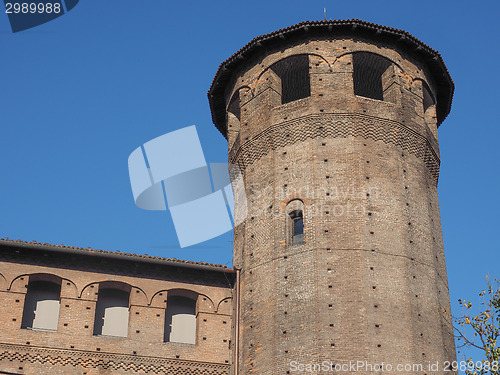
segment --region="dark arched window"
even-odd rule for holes
[[[294,55],[281,60],[273,64],[271,68],[279,77],[281,81],[282,94],[281,98],[283,104],[303,98],[307,97],[311,95],[309,69],[309,60],[307,55]]]
[[[167,305],[165,317],[165,322],[164,341],[167,342],[191,344],[196,344],[196,300],[187,297],[179,296],[173,296],[167,298]]]
[[[21,328],[47,330],[56,331],[58,324],[60,300],[61,283],[57,284],[53,282],[45,281],[30,281],[25,299]]]
[[[236,117],[239,122],[240,118],[240,104],[239,91],[236,91],[232,98],[231,99],[229,104],[227,108],[227,112],[232,114]]]
[[[289,215],[292,221],[292,226],[291,230],[292,238],[292,244],[299,244],[304,242],[304,230],[303,215],[302,210],[294,210],[296,211],[292,211]]]
[[[227,107],[227,138],[229,143],[229,147],[231,148],[238,134],[239,134],[240,126],[241,111],[240,106],[240,90],[236,90],[231,99]]]
[[[422,82],[423,94],[423,101],[424,113],[426,112],[428,108],[434,105],[435,105],[435,101],[434,97],[431,92],[429,87],[428,86],[425,82]]]
[[[438,138],[437,131],[437,124],[436,105],[436,101],[434,96],[431,90],[425,81],[421,81],[422,83],[422,95],[423,99],[422,102],[423,104],[424,120],[429,129],[436,139]]]
[[[388,59],[376,54],[367,52],[355,52],[353,55],[353,74],[354,94],[360,96],[380,100],[384,100],[383,85],[383,75],[392,64],[392,62]]]
[[[121,337],[127,337],[128,333],[129,305],[129,291],[111,288],[101,288],[100,286],[98,293],[98,297],[95,314],[94,329],[94,335]]]

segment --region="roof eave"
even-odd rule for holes
[[[54,246],[55,245],[36,244],[21,242],[0,240],[0,246],[4,246],[14,248],[21,248],[33,250],[39,250],[67,254],[88,256],[93,257],[122,260],[154,264],[158,264],[166,266],[186,268],[211,271],[230,273],[235,273],[234,269],[209,265],[205,264],[187,263],[179,261],[157,258],[147,258],[138,256],[128,255],[124,253],[106,252],[95,251],[91,250]]]

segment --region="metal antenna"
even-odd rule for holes
[[[324,9],[324,19],[326,22],[327,18],[327,15],[326,6]]]

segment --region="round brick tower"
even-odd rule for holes
[[[305,22],[254,39],[220,65],[208,94],[214,123],[229,142],[229,162],[239,167],[244,179],[248,210],[245,220],[234,229],[234,267],[241,267],[239,345],[239,374],[286,374],[315,367],[313,373],[325,371],[319,364],[337,365],[337,372],[354,373],[346,364],[355,362],[359,373],[376,372],[378,366],[423,366],[401,369],[398,373],[445,374],[446,361],[456,360],[453,332],[449,319],[450,305],[437,192],[440,159],[436,130],[450,111],[454,85],[439,53],[404,31],[356,20]]]

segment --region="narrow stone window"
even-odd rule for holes
[[[30,281],[25,299],[21,328],[28,329],[46,330],[53,331],[57,330],[59,314],[61,284],[47,281]]]
[[[292,244],[300,244],[304,242],[304,229],[303,214],[301,210],[294,210],[296,211],[292,211],[289,215],[292,220]]]
[[[435,101],[433,96],[428,85],[424,82],[422,83],[423,95],[423,102],[424,112],[426,112],[429,107],[435,105]]]
[[[436,139],[437,139],[437,124],[436,105],[436,101],[434,95],[429,87],[426,82],[422,81],[422,88],[423,104],[424,118],[425,122],[429,128]]]
[[[227,112],[231,114],[239,121],[240,121],[240,104],[239,91],[236,91],[236,92],[231,99],[227,109]]]
[[[229,101],[226,112],[227,120],[227,135],[230,148],[235,141],[240,131],[241,123],[241,115],[240,94],[240,90],[237,90],[233,95]]]
[[[388,59],[376,54],[367,52],[355,52],[353,55],[353,74],[354,94],[360,96],[380,100],[384,100],[383,75],[393,63]]]
[[[281,100],[283,104],[307,97],[311,96],[309,68],[309,59],[307,55],[294,55],[281,60],[272,65],[271,69],[277,74],[281,81],[281,88],[282,93]]]
[[[305,243],[304,232],[304,203],[299,199],[294,199],[288,203],[285,210],[286,218],[286,225],[285,232],[287,237],[286,242],[289,245],[297,245]]]
[[[164,342],[192,344],[196,344],[196,300],[181,296],[168,297],[165,318]]]
[[[129,299],[130,291],[111,288],[103,288],[99,288],[94,325],[94,335],[120,337],[127,337],[128,333],[129,307]]]

